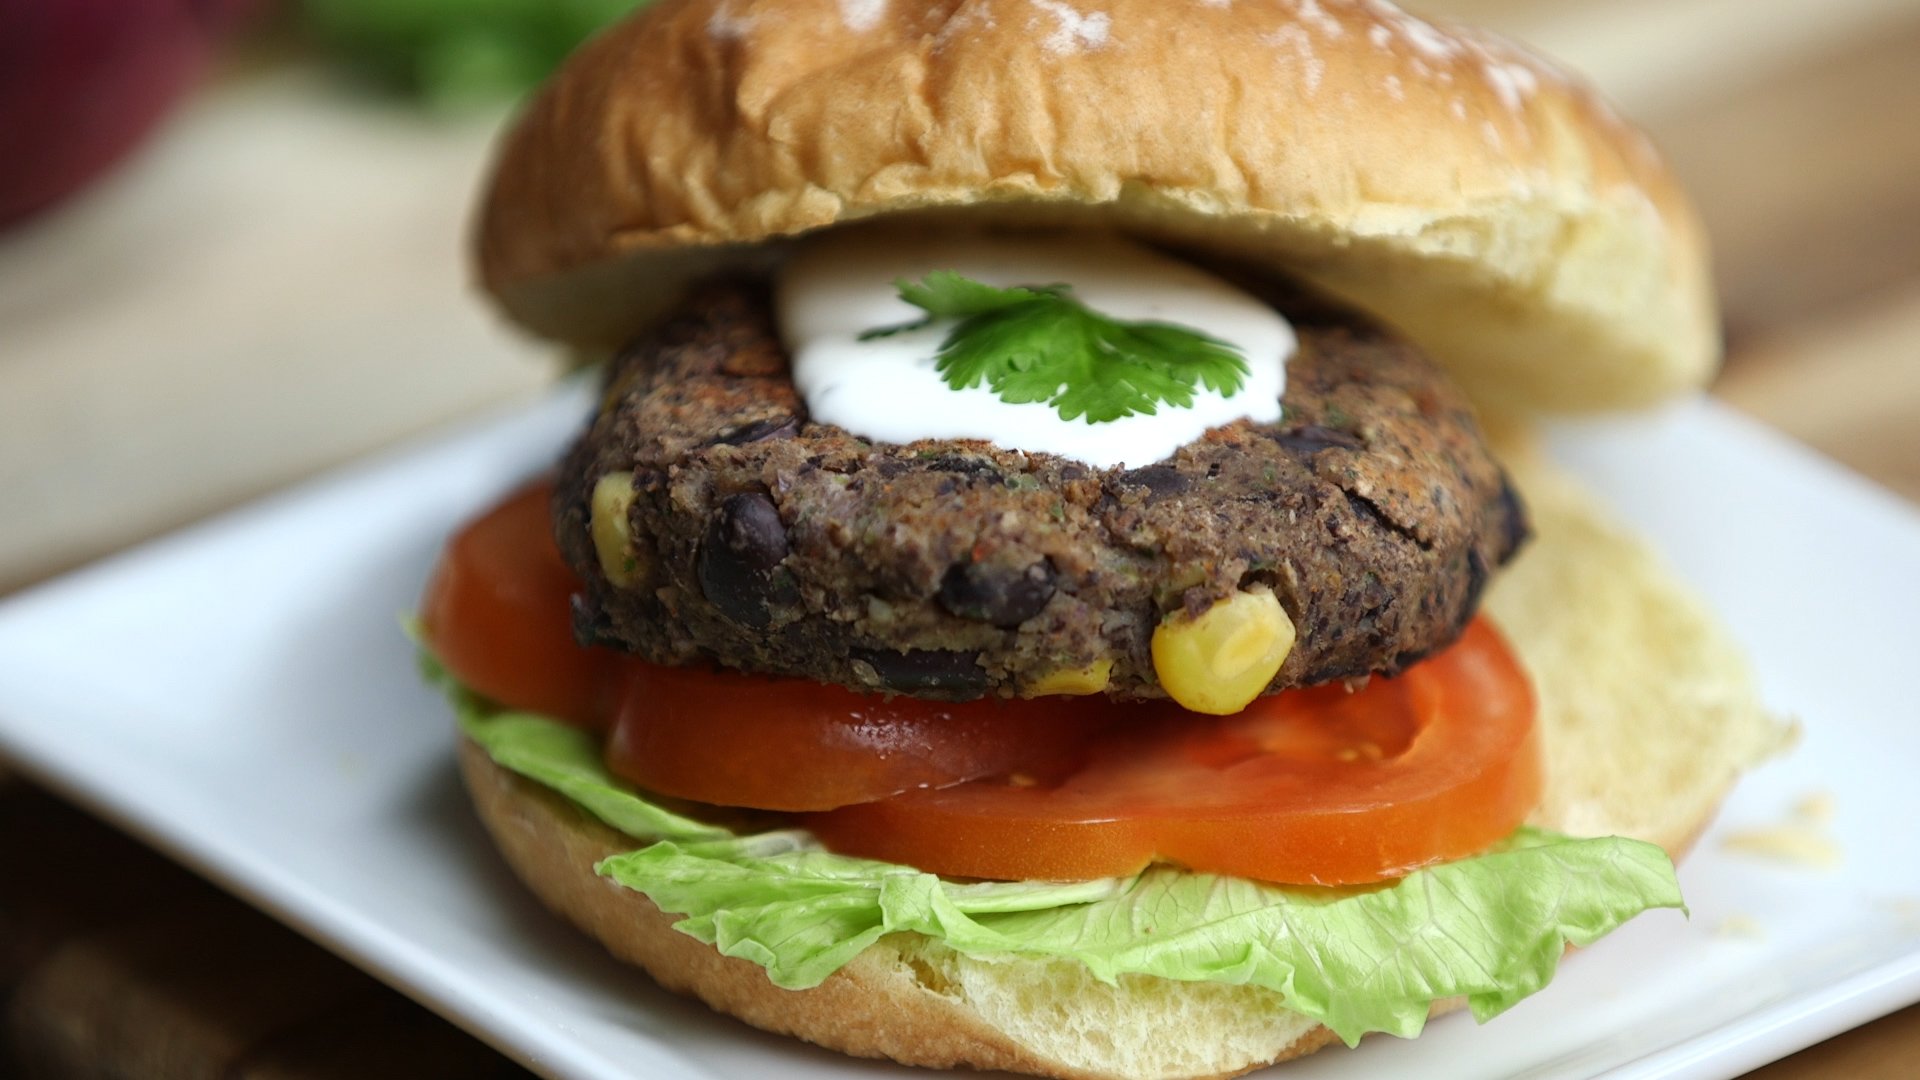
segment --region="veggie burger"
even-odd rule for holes
[[[1647,404],[1697,388],[1715,361],[1714,317],[1698,222],[1650,146],[1591,93],[1515,46],[1361,0],[663,0],[584,46],[506,137],[480,219],[479,262],[486,287],[516,321],[573,346],[611,350],[597,410],[561,463],[454,536],[422,602],[422,641],[461,718],[463,770],[480,813],[516,872],[547,904],[662,983],[753,1024],[857,1055],[1063,1076],[1190,1077],[1228,1075],[1377,1031],[1412,1037],[1432,1014],[1464,1004],[1483,1020],[1546,985],[1560,957],[1646,910],[1682,905],[1670,860],[1697,834],[1738,772],[1780,742],[1725,634],[1635,539],[1615,528],[1529,448],[1530,416]]]

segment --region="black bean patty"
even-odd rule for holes
[[[710,284],[611,364],[602,408],[565,460],[555,499],[556,533],[565,556],[586,582],[575,609],[579,635],[665,663],[712,663],[869,689],[947,698],[1018,694],[1051,674],[1111,659],[1110,696],[1161,697],[1148,646],[1156,624],[1181,606],[1196,614],[1239,588],[1271,586],[1299,633],[1272,690],[1396,671],[1453,640],[1472,616],[1490,573],[1511,556],[1527,532],[1523,511],[1462,396],[1420,351],[1356,316],[1286,287],[1260,288],[1295,324],[1301,347],[1290,363],[1281,422],[1223,426],[1155,465],[1102,472],[1062,458],[956,439],[880,445],[810,419],[791,382],[764,281]],[[618,565],[625,588],[609,581],[592,537],[591,493],[606,473],[632,473],[631,548]]]

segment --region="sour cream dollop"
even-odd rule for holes
[[[792,359],[793,380],[813,419],[871,440],[903,445],[921,439],[980,439],[1008,449],[1057,454],[1097,468],[1144,465],[1166,458],[1210,429],[1244,419],[1270,423],[1280,417],[1286,364],[1297,346],[1292,326],[1268,305],[1210,273],[1115,235],[1071,233],[1011,236],[984,234],[928,235],[850,232],[828,234],[806,242],[778,274],[775,299],[779,330]],[[1238,346],[1250,370],[1241,388],[1229,397],[1197,384],[1191,408],[1161,403],[1155,411],[1097,423],[1065,419],[1048,403],[1007,403],[986,386],[953,390],[935,368],[936,353],[957,320],[938,320],[923,328],[862,342],[861,333],[918,321],[927,313],[899,298],[896,279],[918,280],[934,270],[948,270],[996,286],[1069,284],[1075,298],[1097,311],[1122,320],[1175,322]]]

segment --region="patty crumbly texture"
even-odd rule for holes
[[[1278,424],[1237,423],[1216,429],[1161,462],[1111,471],[965,439],[882,445],[810,419],[791,381],[764,280],[709,283],[610,364],[602,407],[566,459],[554,499],[557,540],[585,584],[575,611],[579,636],[668,664],[708,663],[871,690],[952,699],[1031,693],[1062,674],[1110,667],[1103,689],[1112,698],[1162,698],[1149,648],[1155,626],[1181,608],[1195,614],[1242,588],[1270,586],[1299,634],[1270,691],[1397,671],[1453,640],[1473,615],[1493,571],[1512,556],[1528,532],[1521,503],[1486,445],[1467,400],[1418,349],[1352,313],[1283,285],[1254,287],[1294,322],[1298,338]],[[625,548],[610,581],[592,522],[596,486],[628,487]]]

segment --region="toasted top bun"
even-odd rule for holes
[[[1067,1078],[1108,1077],[1150,1080],[1231,1075],[1331,1044],[1332,1033],[1286,1008],[1283,996],[1264,988],[1130,976],[1105,985],[1073,961],[965,956],[918,934],[884,938],[816,988],[793,992],[774,987],[763,970],[670,929],[675,918],[591,870],[597,859],[636,846],[561,798],[500,768],[469,742],[462,749],[462,767],[480,815],[515,871],[547,904],[665,985],[757,1026],[850,1053],[930,1066],[967,1065]],[[1657,842],[1676,856],[1695,840],[1740,770],[1781,748],[1789,733],[1761,709],[1742,657],[1727,635],[1642,544],[1608,524],[1580,492],[1524,451],[1511,464],[1536,518],[1537,540],[1494,585],[1487,606],[1522,657],[1538,688],[1547,791],[1533,821],[1580,835],[1630,835]]]
[[[479,267],[485,285],[512,316],[537,332],[579,344],[620,345],[661,310],[689,278],[770,254],[768,242],[859,219],[907,214],[1110,227],[1292,271],[1396,325],[1448,363],[1475,397],[1506,410],[1569,410],[1641,405],[1703,383],[1717,358],[1717,328],[1699,222],[1651,145],[1588,90],[1510,43],[1421,21],[1379,0],[664,0],[582,47],[507,135],[479,220]]]

